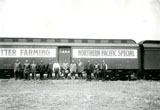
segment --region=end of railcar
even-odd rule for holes
[[[156,40],[143,40],[145,41],[141,41],[139,44],[141,49],[141,72],[143,75],[144,79],[153,79],[157,80],[160,79],[160,41]]]

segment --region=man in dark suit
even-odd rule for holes
[[[36,77],[36,73],[37,65],[34,60],[31,65],[31,67],[32,79],[34,79],[35,81]]]
[[[30,64],[27,59],[24,64],[24,77],[26,80],[30,80],[30,71],[31,67],[30,69]]]
[[[87,80],[91,80],[91,73],[92,73],[94,68],[92,64],[91,64],[89,60],[88,61],[86,67],[87,76]]]
[[[100,65],[101,73],[101,79],[104,80],[106,79],[106,71],[108,67],[104,60],[103,59],[101,66]]]
[[[49,79],[53,79],[52,78],[53,69],[52,71],[53,64],[50,60],[46,67],[47,74],[47,78]]]
[[[14,77],[15,79],[19,79],[20,77],[20,73],[21,65],[18,59],[17,59],[14,65]]]
[[[95,79],[99,79],[100,66],[97,60],[96,63],[94,65],[94,75]]]
[[[77,69],[79,78],[82,78],[82,73],[84,70],[84,66],[83,62],[79,59],[77,66]]]
[[[45,65],[41,59],[41,62],[39,66],[40,78],[41,80],[44,79],[45,67]]]

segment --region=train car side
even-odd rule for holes
[[[145,40],[147,41],[143,41],[139,43],[141,48],[141,55],[142,59],[141,68],[143,70],[141,70],[145,79],[160,79],[160,41],[155,41]]]
[[[86,64],[89,59],[92,64],[95,64],[96,61],[101,64],[104,59],[108,66],[107,74],[108,72],[108,78],[111,79],[130,79],[132,75],[134,78],[135,76],[137,77],[139,72],[140,64],[139,57],[140,59],[140,50],[138,45],[136,44],[111,44],[113,45],[102,46],[96,47],[98,46],[78,46],[72,47],[72,57],[76,62],[80,59]]]
[[[138,75],[140,67],[140,52],[139,45],[133,40],[125,39],[108,39],[110,40],[104,39],[41,39],[23,38],[19,39],[15,38],[2,38],[4,39],[0,39],[0,58],[1,64],[0,71],[6,74],[7,73],[13,73],[14,64],[16,60],[17,59],[21,60],[20,61],[22,65],[26,59],[29,60],[30,64],[34,59],[38,64],[42,59],[46,65],[47,64],[49,60],[55,61],[56,59],[61,64],[63,63],[66,58],[69,64],[73,59],[77,63],[80,58],[85,64],[86,64],[89,59],[93,65],[97,60],[100,64],[104,59],[107,64],[108,68],[107,72],[110,79],[127,79],[131,78],[131,75],[139,76]]]
[[[50,61],[55,61],[57,57],[56,57],[57,52],[57,48],[54,46],[47,46],[33,45],[13,45],[7,44],[9,45],[0,45],[0,74],[1,72],[0,77],[13,77],[13,74],[14,64],[17,59],[19,60],[22,66],[22,69],[21,69],[23,72],[23,65],[26,59],[27,60],[30,62],[28,63],[32,63],[33,59],[37,64],[40,64],[40,61],[43,61],[45,65],[46,64]]]

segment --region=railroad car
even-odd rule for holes
[[[19,60],[23,66],[26,59],[28,59],[30,63],[31,63],[34,59],[38,65],[42,59],[45,64],[46,64],[50,61],[55,62],[57,59],[60,64],[64,63],[65,58],[70,64],[73,59],[77,63],[79,59],[86,64],[88,60],[93,64],[94,64],[97,60],[99,64],[101,64],[103,59],[108,66],[107,74],[108,72],[108,78],[113,79],[119,79],[130,78],[131,75],[136,75],[139,73],[140,67],[140,51],[139,44],[137,44],[134,40],[126,39],[93,39],[66,39],[46,38],[0,38],[0,69],[1,75],[5,76],[8,75],[13,76],[13,70],[16,59],[20,59]]]
[[[112,42],[107,42],[103,44],[83,44],[85,45],[80,44],[75,46],[72,46],[72,59],[75,59],[73,60],[78,61],[78,59],[81,59],[81,61],[87,63],[88,59],[93,64],[97,61],[101,64],[104,59],[105,61],[106,64],[107,62],[108,68],[107,73],[108,79],[116,80],[117,79],[128,79],[132,78],[130,77],[131,75],[135,77],[136,76],[138,76],[140,66],[140,62],[139,60],[140,56],[139,52],[140,53],[139,45],[137,44],[132,40],[112,40]]]
[[[160,41],[146,40],[145,41],[141,41],[139,44],[141,49],[141,72],[143,75],[145,80],[146,79],[160,79]]]

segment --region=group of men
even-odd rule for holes
[[[52,74],[54,74],[55,79],[63,78],[67,79],[68,78],[78,78],[83,79],[84,77],[85,72],[87,76],[87,80],[91,80],[92,79],[92,75],[95,79],[100,79],[104,80],[106,77],[106,70],[108,69],[108,65],[106,64],[104,60],[99,64],[97,60],[95,64],[94,64],[89,61],[85,64],[79,59],[77,63],[73,60],[70,65],[66,60],[60,65],[57,60],[54,63],[51,61],[50,60],[46,66],[41,60],[40,64],[36,64],[34,60],[31,64],[26,60],[23,66],[21,64],[18,59],[17,59],[15,63],[14,70],[14,75],[15,79],[18,79],[23,78],[29,80],[30,78],[30,74],[32,74],[32,79],[36,79],[36,74],[39,73],[40,75],[40,79],[44,79],[44,74],[47,74],[47,78],[50,79],[52,79]]]

